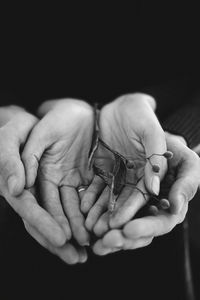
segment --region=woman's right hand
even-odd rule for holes
[[[1,151],[0,156],[0,193],[22,219],[25,225],[26,230],[41,244],[66,262],[70,264],[83,260],[83,254],[78,255],[75,249],[70,245],[66,243],[66,237],[64,231],[51,215],[39,205],[34,195],[29,189],[25,189],[25,170],[20,155],[27,140],[34,126],[38,123],[38,119],[33,115],[18,107],[14,106],[10,106],[0,108],[0,147]]]

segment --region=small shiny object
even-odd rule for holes
[[[127,160],[126,167],[129,169],[133,169],[134,167],[134,162],[130,160],[128,162]]]
[[[169,209],[170,205],[170,202],[166,199],[161,199],[160,202],[160,207],[164,210]]]
[[[159,212],[158,208],[154,205],[151,205],[149,208],[149,213],[156,216]]]
[[[173,153],[170,151],[166,151],[163,155],[165,158],[170,159],[173,157]]]
[[[80,186],[77,188],[78,193],[79,193],[86,190],[88,187],[89,186],[82,186],[84,185]]]
[[[161,168],[157,165],[152,165],[152,168],[153,172],[158,173],[159,173],[160,169]]]

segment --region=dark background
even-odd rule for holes
[[[66,97],[73,97],[85,99],[89,101],[107,102],[124,93],[140,91],[147,86],[157,85],[174,80],[181,80],[185,78],[196,78],[199,73],[199,33],[198,8],[190,4],[164,3],[133,1],[132,6],[127,7],[116,4],[112,7],[99,5],[93,6],[78,5],[74,7],[54,6],[33,6],[29,8],[16,6],[11,8],[8,15],[4,16],[5,12],[1,11],[3,17],[1,31],[1,90],[12,92],[18,99],[19,103],[29,108],[36,108],[41,101],[51,98]],[[21,7],[21,14],[17,13]]]
[[[93,3],[89,7],[75,3],[74,8],[55,5],[41,6],[36,4],[29,7],[16,5],[1,11],[1,35],[0,96],[1,106],[13,103],[21,105],[33,112],[43,100],[65,97],[74,97],[92,102],[97,101],[103,104],[125,93],[140,91],[148,92],[155,96],[158,102],[158,114],[161,121],[173,111],[190,101],[199,88],[199,31],[198,8],[190,4],[170,2],[159,3],[138,1],[127,7],[115,4],[111,7]],[[185,288],[184,284],[182,227],[178,226],[169,236],[157,238],[149,248],[133,251],[129,251],[102,258],[90,255],[89,262],[82,266],[69,267],[37,244],[25,231],[19,218],[2,199],[1,206],[0,230],[1,234],[0,248],[2,287],[2,299],[12,299],[11,293],[18,299],[30,299],[34,296],[38,299],[65,299],[78,298],[79,292],[83,298],[93,299],[97,296],[106,299],[120,296],[135,299],[184,299]]]

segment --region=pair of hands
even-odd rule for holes
[[[125,156],[133,159],[136,164],[135,173],[130,175],[139,180],[138,187],[143,190],[158,195],[161,181],[166,173],[169,178],[172,173],[176,172],[176,179],[169,192],[168,199],[171,205],[170,211],[160,210],[154,215],[133,219],[138,210],[146,204],[145,199],[139,191],[128,186],[124,187],[118,199],[115,213],[109,218],[107,208],[109,190],[101,179],[93,174],[88,168],[88,154],[92,140],[94,117],[93,110],[87,103],[77,100],[61,100],[45,102],[39,109],[38,114],[41,120],[20,109],[13,107],[4,109],[0,131],[1,155],[0,159],[1,193],[15,210],[22,218],[28,232],[42,245],[69,264],[86,261],[87,255],[85,248],[90,242],[90,232],[94,232],[98,238],[93,246],[93,250],[96,254],[103,255],[123,249],[133,249],[146,246],[152,241],[153,237],[167,233],[177,224],[183,221],[188,207],[188,202],[195,194],[199,184],[198,175],[200,168],[199,158],[194,152],[187,148],[179,138],[164,133],[154,113],[155,102],[151,97],[141,94],[136,94],[121,97],[102,108],[99,121],[101,137],[109,146]],[[152,156],[152,162],[160,167],[160,172],[156,175],[152,170],[151,165],[147,163],[146,158],[154,153],[163,153],[168,149],[174,153],[173,159],[169,161],[168,172],[166,159],[160,156]],[[77,193],[77,188],[82,185],[89,186],[86,191]],[[33,189],[37,178],[38,189]]]

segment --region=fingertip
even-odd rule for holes
[[[71,239],[72,235],[72,233],[68,223],[64,222],[62,224],[62,229],[63,229],[65,233],[66,239],[68,241]]]
[[[62,229],[58,230],[57,229],[57,234],[56,234],[52,237],[49,239],[52,245],[56,247],[60,247],[64,246],[67,241],[66,235],[65,234]]]
[[[83,227],[81,227],[75,234],[75,238],[81,247],[82,246],[88,246],[90,243],[90,238],[89,234],[85,228]]]
[[[112,230],[105,235],[102,240],[102,242],[105,247],[112,248],[121,248],[123,245],[123,238],[122,234],[120,230],[115,230],[117,229],[113,230]]]
[[[88,257],[87,252],[85,248],[83,248],[79,250],[79,263],[85,263],[87,261]]]
[[[70,244],[67,244],[62,248],[61,249],[57,248],[55,249],[55,253],[65,262],[70,265],[74,265],[78,263],[79,263],[79,255],[77,250]]]
[[[87,214],[90,208],[90,206],[86,201],[82,200],[81,207],[81,211],[83,214]]]
[[[87,217],[85,222],[85,226],[88,231],[92,231],[93,228],[95,224],[94,224],[93,220],[89,217]]]
[[[103,245],[102,240],[98,240],[93,246],[92,248],[93,252],[97,255],[102,256],[106,255],[112,252],[112,250],[108,248],[107,248]]]
[[[93,231],[97,237],[101,237],[103,234],[109,230],[108,216],[107,214],[102,217],[104,218],[100,218],[95,225],[93,229]]]

